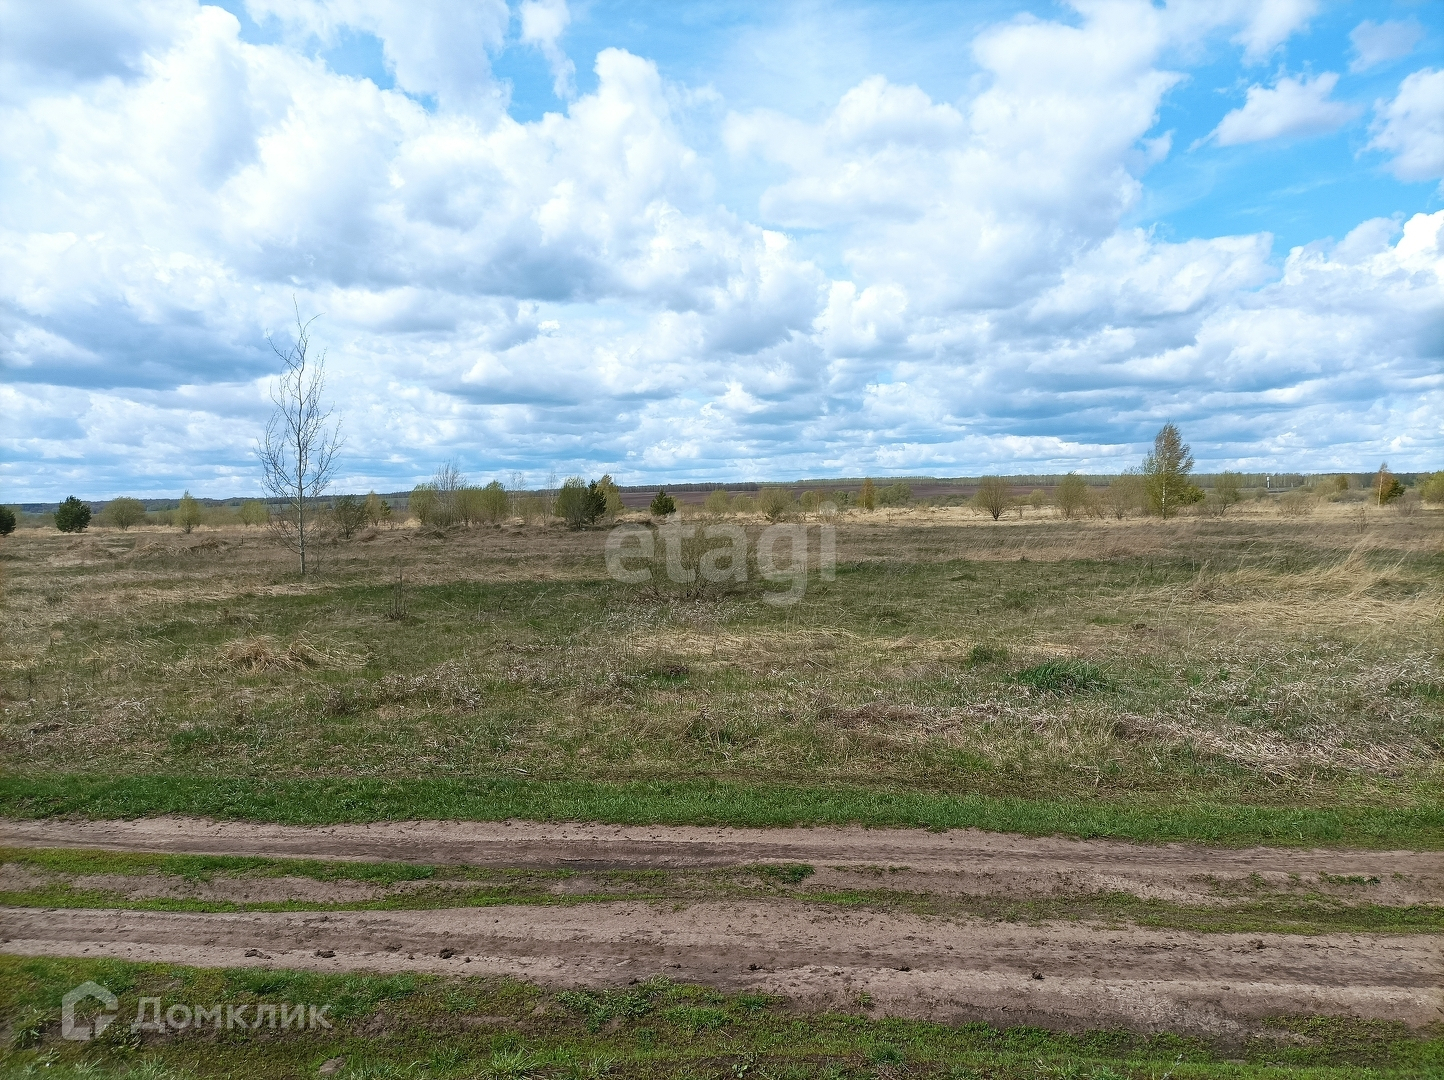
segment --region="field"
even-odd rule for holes
[[[6,912],[0,995],[17,1070],[45,1060],[164,1075],[308,1075],[337,1057],[336,1075],[601,1075],[620,1075],[1255,1076],[1277,1066],[1305,1075],[1425,1075],[1441,1066],[1444,782],[1444,515],[1329,506],[1302,518],[1251,501],[1221,517],[1070,521],[1036,510],[997,523],[963,508],[918,507],[805,520],[816,560],[824,525],[835,530],[836,575],[810,574],[799,603],[777,605],[778,581],[672,583],[657,562],[650,583],[625,584],[608,576],[603,533],[518,524],[458,530],[380,528],[323,548],[321,574],[303,580],[262,529],[20,531],[0,542],[4,587],[0,889]],[[339,993],[351,1004],[337,1032],[284,1039],[184,1036],[76,1044],[55,1038],[58,993],[97,972],[131,1004],[151,988],[171,1003],[203,984],[228,1001]],[[765,521],[738,518],[754,545]],[[681,545],[691,567],[707,540]]]

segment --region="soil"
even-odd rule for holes
[[[1018,897],[1078,896],[1115,891],[1176,902],[1199,903],[1222,897],[1287,894],[1301,890],[1380,904],[1444,903],[1444,853],[1270,848],[1224,849],[1182,844],[1149,845],[1110,841],[1031,838],[969,830],[939,832],[899,829],[823,828],[743,829],[515,822],[399,822],[311,827],[161,817],[127,821],[0,821],[0,845],[184,854],[220,854],[350,861],[390,860],[420,864],[587,870],[724,868],[760,864],[801,863],[823,871],[812,882],[936,893]]]
[[[208,914],[74,909],[0,910],[0,951],[31,956],[99,956],[211,966],[255,965],[319,970],[418,971],[511,976],[551,986],[622,986],[652,977],[782,995],[796,1008],[1074,1029],[1116,1026],[1235,1038],[1272,1016],[1312,1014],[1399,1020],[1417,1029],[1444,1021],[1444,940],[1431,934],[1205,934],[1070,921],[1028,924],[841,908],[781,898],[664,903],[628,902],[376,912]],[[315,829],[166,818],[127,822],[0,822],[0,845],[333,859],[394,859],[425,863],[589,869],[726,867],[762,863],[809,863],[858,883],[1033,896],[1116,890],[1179,899],[1303,884],[1374,902],[1439,902],[1444,893],[1444,862],[1437,853],[1259,849],[1231,850],[1012,837],[975,832],[839,829],[738,830],[517,823],[393,823]]]

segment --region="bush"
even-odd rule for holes
[[[424,526],[449,524],[449,521],[441,521],[440,501],[434,484],[428,482],[417,485],[413,490],[408,501],[408,511]]]
[[[776,486],[770,486],[763,489],[758,498],[758,508],[770,522],[778,522],[790,510],[792,503],[790,491],[784,487]]]
[[[878,505],[885,507],[907,505],[912,499],[912,493],[910,485],[900,482],[881,489],[877,493],[877,499]]]
[[[366,522],[366,504],[354,495],[343,495],[335,499],[332,508],[332,515],[338,531],[344,539],[350,539]]]
[[[1118,520],[1124,520],[1130,513],[1142,510],[1145,494],[1142,478],[1133,473],[1125,473],[1111,481],[1108,487],[1102,494],[1102,506]]]
[[[1083,478],[1071,472],[1060,481],[1055,490],[1055,502],[1065,518],[1070,520],[1076,516],[1081,516],[1088,512],[1092,496],[1090,490]]]
[[[184,533],[189,534],[202,521],[202,512],[199,502],[186,490],[180,500],[174,516],[174,522]]]
[[[660,489],[649,504],[649,512],[655,517],[666,517],[676,512],[677,507],[674,499],[666,493],[664,489]]]
[[[72,495],[61,503],[54,515],[56,527],[59,531],[68,533],[84,531],[88,527],[91,517],[91,507]]]
[[[876,505],[876,491],[872,478],[865,478],[857,496],[858,506],[867,511],[873,510]]]
[[[597,488],[602,494],[604,498],[604,509],[603,516],[614,517],[624,512],[625,508],[619,489],[609,474],[604,474],[600,480],[595,482]]]
[[[0,506],[0,536],[7,535],[13,532],[16,526],[16,514],[11,508],[4,506]]]
[[[990,515],[994,521],[998,521],[1011,504],[1010,487],[1003,478],[995,476],[983,477],[978,490],[972,498],[972,502],[975,508]]]
[[[726,489],[716,489],[710,493],[704,503],[706,513],[719,516],[728,513],[731,508],[731,499]]]
[[[1418,490],[1422,500],[1435,505],[1444,504],[1444,472],[1439,472],[1430,476],[1421,478]]]
[[[1016,675],[1017,681],[1041,692],[1067,694],[1109,689],[1112,683],[1100,668],[1091,663],[1073,660],[1046,661],[1021,670]]]
[[[606,496],[595,480],[588,486],[579,475],[567,479],[560,488],[555,503],[555,513],[564,520],[570,529],[579,530],[593,523],[606,512]]]
[[[241,523],[247,527],[267,524],[270,520],[269,510],[265,502],[253,499],[242,503],[239,509],[238,514]]]
[[[1315,499],[1303,492],[1294,492],[1280,497],[1278,505],[1280,513],[1289,517],[1302,517],[1311,514],[1315,507]]]
[[[1242,478],[1238,473],[1227,471],[1218,475],[1215,479],[1213,493],[1220,515],[1225,514],[1228,507],[1241,501],[1241,488]]]
[[[125,530],[144,521],[146,513],[145,506],[139,499],[120,497],[111,500],[105,505],[99,517],[100,524]]]
[[[494,480],[478,491],[476,498],[476,510],[477,520],[490,524],[496,524],[505,520],[510,514],[510,497],[501,482]]]

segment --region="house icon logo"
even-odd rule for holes
[[[115,1019],[118,1008],[118,998],[105,987],[92,981],[88,981],[70,990],[62,999],[61,1020],[61,1038],[74,1041],[88,1041],[102,1034]],[[91,1024],[76,1024],[75,1019],[76,1005],[89,998],[94,998],[102,1004],[104,1011],[95,1015]]]

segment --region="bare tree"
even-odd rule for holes
[[[996,522],[1011,505],[1010,485],[1002,477],[988,476],[981,479],[979,487],[972,500],[975,508],[990,515]]]
[[[326,353],[312,357],[309,327],[318,315],[304,322],[296,307],[296,341],[284,351],[267,336],[273,350],[283,362],[283,369],[270,391],[275,408],[257,452],[263,468],[263,484],[270,497],[280,505],[270,524],[275,535],[298,554],[302,577],[307,573],[308,532],[316,503],[332,479],[336,454],[343,444],[338,425],[331,422],[331,408],[323,402]]]

